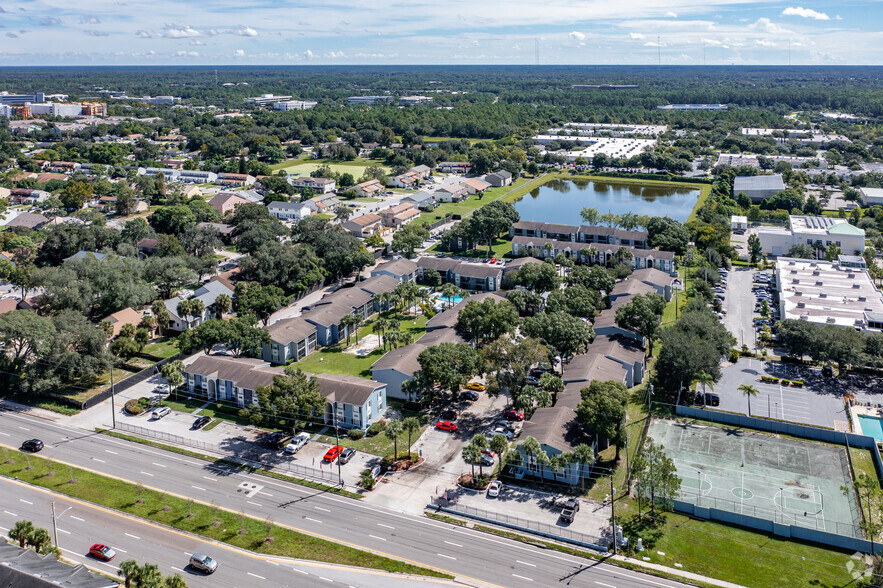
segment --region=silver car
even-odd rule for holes
[[[190,559],[190,566],[195,569],[203,572],[206,574],[211,574],[215,572],[218,566],[218,562],[206,554],[193,553]]]

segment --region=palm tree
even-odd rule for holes
[[[158,334],[162,335],[162,329],[166,327],[170,320],[170,315],[168,310],[163,301],[157,300],[151,305],[151,315],[155,318]]]
[[[191,314],[195,319],[200,318],[204,315],[205,309],[205,305],[202,300],[196,298],[190,299],[191,307]]]
[[[584,443],[579,445],[574,449],[573,456],[574,462],[580,464],[580,470],[581,486],[583,493],[585,490],[584,484],[585,482],[585,478],[584,473],[586,465],[593,463],[594,459],[594,453],[591,447]]]
[[[389,328],[389,319],[378,317],[374,322],[371,327],[374,334],[379,334],[380,340],[383,350],[387,349],[386,348],[386,343],[384,335],[385,331]]]
[[[742,391],[747,398],[748,402],[748,416],[751,416],[750,405],[750,400],[752,396],[757,396],[758,392],[759,392],[757,388],[752,385],[746,384],[738,386],[738,390]]]
[[[164,581],[164,588],[187,588],[187,583],[180,574],[176,573],[172,576],[166,577]]]
[[[176,311],[179,317],[181,317],[185,322],[188,330],[190,326],[190,322],[189,318],[193,313],[192,301],[187,299],[179,301],[179,302],[176,308]]]
[[[157,324],[155,317],[151,315],[143,315],[138,327],[146,329],[149,332],[151,336],[154,334]]]
[[[474,477],[474,468],[476,461],[480,462],[481,450],[477,447],[470,443],[463,447],[462,454],[463,460],[471,465],[473,479]]]
[[[378,294],[374,298],[377,302],[379,307],[379,311],[382,313],[389,310],[389,304],[391,296],[391,292],[382,292]]]
[[[221,293],[223,294],[219,294],[214,303],[214,307],[217,313],[217,318],[222,319],[223,315],[231,311],[232,305],[232,301],[229,295]]]
[[[350,336],[354,327],[355,329],[357,324],[361,322],[361,315],[353,313],[345,315],[341,319],[341,323],[346,329],[347,336],[346,337],[346,345],[349,346],[350,340]]]
[[[695,377],[694,381],[702,385],[703,391],[703,395],[704,405],[707,405],[707,399],[706,390],[709,386],[713,391],[714,387],[714,378],[709,374],[701,370]]]
[[[497,433],[491,439],[489,443],[490,449],[499,455],[500,463],[503,464],[504,455],[508,449],[509,445],[509,441],[503,434]]]
[[[549,462],[549,458],[536,438],[529,436],[520,444],[521,449],[528,458],[528,466],[532,460],[539,466],[541,467]],[[542,472],[540,476],[542,479]]]
[[[9,538],[15,541],[19,542],[20,547],[24,549],[34,533],[34,526],[31,521],[21,520],[16,522],[9,532]]]
[[[481,456],[483,452],[488,446],[488,440],[484,435],[478,434],[471,439],[470,444],[476,448],[478,453],[478,459],[480,474],[479,472],[480,477],[483,477],[483,464],[481,460]]]
[[[123,577],[126,588],[131,588],[133,581],[137,581],[141,573],[141,568],[135,559],[130,559],[122,562],[119,567],[120,573]]]
[[[394,441],[394,461],[398,459],[397,444],[397,440],[404,430],[403,424],[401,419],[396,419],[389,422],[384,432],[387,437]]]
[[[157,564],[147,563],[141,569],[138,578],[138,588],[162,588],[163,581],[161,573]]]
[[[634,254],[625,247],[621,245],[614,254],[614,258],[616,259],[617,263],[623,263],[625,259],[630,261],[634,259]]]
[[[546,242],[543,246],[543,258],[551,256],[551,255],[554,251],[554,245],[550,242]]]
[[[445,283],[441,288],[441,295],[449,301],[449,307],[453,306],[453,298],[462,295],[462,290],[458,287],[452,283]]]
[[[119,336],[123,338],[130,339],[135,335],[136,330],[136,326],[129,323],[127,323],[122,325],[119,332]]]
[[[408,439],[408,450],[410,453],[411,444],[411,440],[412,434],[420,430],[421,425],[419,419],[416,417],[407,417],[402,421],[403,429],[407,433]]]

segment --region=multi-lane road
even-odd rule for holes
[[[17,413],[0,412],[0,444],[17,448],[25,438],[39,437],[47,444],[41,455],[66,463],[206,503],[214,502],[233,512],[244,512],[261,520],[271,517],[277,524],[343,544],[450,573],[463,583],[478,586],[549,586],[559,584],[570,586],[668,588],[684,585],[673,581],[630,571],[607,564],[541,548],[420,517],[389,511],[351,499],[245,472],[223,465],[200,460],[91,432],[66,428],[59,424]],[[163,561],[187,564],[183,548],[166,548],[161,542],[156,544],[160,552],[170,552]],[[300,574],[292,574],[278,585],[300,585]],[[223,566],[212,580],[220,583],[231,566]],[[246,580],[231,580],[237,586],[258,585]],[[259,567],[266,572],[271,565],[261,562]],[[253,572],[268,578],[267,573]]]

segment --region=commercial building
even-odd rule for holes
[[[816,261],[783,257],[778,259],[776,266],[776,274],[782,319],[802,320],[818,324],[827,324],[862,330],[883,330],[883,295],[865,269],[851,267],[841,262]]]
[[[348,104],[353,105],[372,105],[380,103],[391,103],[393,100],[393,96],[353,96],[348,98]]]
[[[883,188],[873,188],[863,187],[859,189],[862,196],[862,201],[865,206],[883,205]]]
[[[41,103],[45,101],[45,93],[23,94],[11,94],[5,91],[2,92],[0,92],[0,104],[11,105],[24,105],[28,103]]]
[[[416,95],[414,96],[404,96],[399,98],[399,103],[404,106],[411,106],[428,103],[432,101],[432,97]]]
[[[758,202],[766,200],[772,197],[785,189],[782,175],[776,174],[774,175],[744,176],[738,176],[734,178],[733,194],[734,198],[738,198],[742,193],[746,196],[753,202]]]
[[[764,253],[776,256],[786,255],[792,246],[798,244],[805,244],[816,249],[821,253],[833,244],[840,249],[841,253],[849,255],[859,255],[865,250],[865,231],[849,223],[844,218],[797,216],[791,215],[788,227],[761,227],[757,233]]]
[[[657,110],[705,110],[720,111],[727,110],[728,106],[725,104],[668,104],[670,105],[657,106]]]
[[[306,110],[315,107],[318,103],[314,101],[307,101],[291,100],[287,101],[275,102],[273,106],[275,110],[283,111],[298,110]]]
[[[244,104],[263,106],[291,100],[292,96],[276,96],[273,94],[263,94],[259,97],[251,97],[243,99]]]

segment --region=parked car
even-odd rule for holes
[[[290,443],[285,446],[285,452],[288,453],[293,454],[298,452],[300,448],[301,448],[308,443],[310,439],[310,435],[305,432],[301,432],[292,439]]]
[[[193,429],[200,429],[204,427],[211,422],[211,418],[207,416],[202,416],[197,418],[194,422],[192,426]]]
[[[498,481],[492,481],[488,487],[487,492],[488,497],[498,497],[502,491],[504,486],[503,486],[502,482]]]
[[[481,392],[486,390],[486,386],[485,385],[478,382],[471,382],[466,385],[466,389],[468,390],[477,391]]]
[[[833,368],[830,366],[825,365],[827,366],[823,366],[822,371],[822,375],[826,378],[830,378],[834,376]]]
[[[436,429],[449,432],[457,432],[457,426],[455,423],[448,421],[438,421],[435,425]]]
[[[705,406],[710,406],[714,407],[719,406],[720,402],[720,398],[717,394],[709,393],[704,394],[702,393],[697,393],[696,396],[695,404]]]
[[[524,413],[514,409],[510,409],[503,412],[504,418],[508,420],[520,421],[524,421]]]
[[[191,568],[201,571],[206,574],[212,574],[217,570],[218,562],[207,555],[198,553],[193,553],[190,559],[190,564]]]
[[[448,408],[441,413],[440,418],[443,420],[453,421],[457,420],[458,415],[456,411],[452,408]]]
[[[573,521],[575,517],[575,513],[579,511],[580,505],[578,499],[572,497],[567,499],[563,506],[562,511],[560,516],[562,520],[569,523]]]
[[[172,412],[169,407],[159,407],[153,411],[152,416],[153,420],[158,420],[166,416]]]
[[[494,458],[482,453],[479,460],[482,467],[490,467],[494,466],[495,462]]]
[[[461,392],[460,396],[468,400],[474,401],[478,400],[479,396],[477,392],[471,390],[467,390],[462,392]]]
[[[516,425],[511,422],[503,420],[498,420],[493,425],[494,428],[500,427],[505,429],[513,433],[517,432],[516,431]]]
[[[348,463],[356,453],[356,450],[352,448],[345,448],[340,454],[339,459],[339,463],[344,464]]]
[[[491,438],[496,434],[500,434],[507,438],[510,442],[514,437],[514,432],[508,429],[501,427],[495,427],[490,429],[486,435],[486,437]]]
[[[44,443],[39,439],[30,439],[23,442],[21,446],[22,449],[33,453],[38,452],[44,448]]]
[[[280,450],[286,447],[292,439],[291,435],[289,435],[283,432],[273,432],[266,436],[264,441],[266,446],[272,449]]]
[[[110,562],[116,555],[116,551],[106,545],[97,543],[92,545],[89,551],[89,555],[104,562]]]
[[[330,463],[334,461],[340,455],[344,448],[339,445],[335,445],[329,449],[323,457],[323,461]]]

